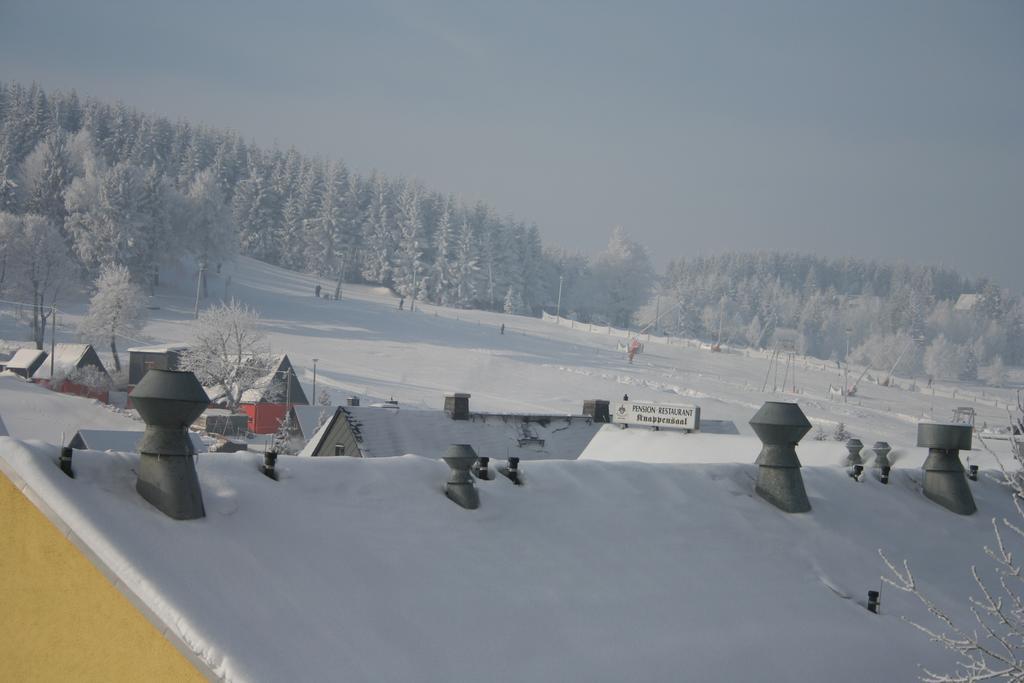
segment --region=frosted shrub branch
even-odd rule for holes
[[[902,617],[944,648],[960,655],[953,673],[937,673],[926,669],[922,680],[937,683],[987,681],[991,680],[1024,681],[1024,575],[1011,547],[1011,543],[1024,543],[1024,487],[1020,468],[1008,471],[983,438],[978,437],[983,446],[998,462],[1003,474],[1002,482],[1010,489],[1018,519],[991,519],[995,546],[984,546],[985,555],[993,562],[994,583],[991,577],[982,577],[975,566],[971,565],[971,574],[977,594],[969,598],[975,625],[969,629],[957,624],[948,613],[922,592],[906,560],[898,567],[879,549],[880,555],[890,575],[881,577],[885,583],[918,599],[937,623],[933,628]],[[1011,429],[1011,443],[1016,461],[1022,465],[1020,442],[1013,438]]]

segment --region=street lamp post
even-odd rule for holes
[[[849,327],[845,329],[846,335],[846,352],[844,358],[844,376],[843,399],[844,403],[848,402],[849,385],[848,382],[849,358],[850,342],[850,336],[853,330]]]
[[[560,308],[562,293],[563,277],[561,274],[559,277],[559,285],[557,301],[556,314],[556,324],[560,323],[558,319],[560,316]]]
[[[317,401],[316,389],[317,369],[318,358],[312,358],[313,366],[313,385],[312,390],[313,404],[316,405]]]

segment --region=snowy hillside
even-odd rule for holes
[[[794,369],[770,368],[767,352],[726,351],[714,354],[705,347],[649,343],[633,365],[618,348],[624,339],[526,317],[418,304],[415,312],[398,309],[398,299],[383,288],[346,285],[341,302],[313,298],[318,279],[242,257],[211,278],[209,305],[228,295],[257,309],[275,352],[288,353],[310,397],[313,377],[313,358],[317,358],[317,393],[327,388],[335,405],[351,394],[362,397],[364,404],[394,397],[405,408],[441,408],[445,390],[470,392],[471,410],[578,414],[587,398],[619,399],[627,392],[632,399],[698,403],[705,419],[733,420],[742,434],[752,434],[746,422],[766,399],[797,401],[814,424],[830,435],[839,422],[868,445],[884,439],[896,446],[914,446],[916,422],[924,418],[949,419],[957,405],[975,408],[978,424],[1007,425],[1007,408],[1015,402],[1014,391],[974,385],[937,383],[929,389],[921,378],[915,392],[910,378],[898,378],[895,387],[872,384],[869,371],[848,404],[829,397],[829,388],[843,385],[843,371],[828,361],[796,358]],[[122,349],[133,344],[183,342],[190,339],[194,296],[192,274],[185,271],[165,275],[165,285],[151,301],[150,321],[136,339],[121,339]],[[85,310],[82,302],[60,317],[59,341],[73,341],[77,317]],[[23,331],[8,318],[0,321],[0,332],[10,340]],[[850,372],[851,385],[864,368],[854,365]],[[992,442],[999,453],[1006,453],[1005,442]],[[106,361],[106,349],[98,349]]]
[[[978,410],[977,424],[1006,425],[1008,403],[1014,403],[1013,391],[940,383],[928,390],[921,378],[918,392],[861,381],[849,404],[827,398],[829,386],[841,387],[844,373],[833,364],[815,359],[798,360],[787,382],[783,382],[784,367],[770,373],[766,352],[713,352],[699,348],[649,343],[633,365],[616,346],[624,340],[526,317],[419,305],[415,313],[398,309],[398,300],[382,288],[346,285],[342,302],[313,298],[317,278],[287,271],[242,257],[211,282],[210,294],[234,296],[258,310],[275,351],[288,353],[308,390],[312,384],[312,358],[318,358],[318,390],[328,387],[336,403],[351,393],[373,401],[395,397],[404,407],[440,409],[443,391],[469,391],[473,410],[579,414],[585,398],[618,399],[627,392],[633,399],[699,403],[706,419],[732,419],[743,433],[751,434],[746,422],[765,400],[797,400],[814,423],[831,433],[839,421],[867,444],[879,439],[902,445],[913,445],[916,422],[928,415],[947,420],[956,406],[965,405]],[[184,289],[175,295],[160,294],[144,335],[157,342],[188,341],[194,297],[187,274],[180,274]],[[769,391],[773,384],[793,389],[794,381],[798,392]],[[851,368],[851,385],[863,368]],[[909,388],[911,380],[902,378],[897,384]]]

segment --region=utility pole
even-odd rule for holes
[[[55,356],[55,337],[56,315],[56,308],[52,304],[51,309],[51,341],[50,364],[50,378],[52,383],[54,378]]]
[[[342,255],[341,264],[339,275],[336,286],[335,293],[335,299],[339,301],[342,297],[342,286],[344,275],[346,262],[345,255]]]
[[[200,268],[197,280],[197,284],[196,297],[194,311],[194,319],[198,319],[201,289],[201,285],[206,267],[204,263]]]
[[[558,319],[560,316],[560,308],[562,293],[563,277],[561,274],[559,277],[559,285],[557,301],[556,314],[556,324],[559,323]]]
[[[286,404],[288,407],[289,412],[290,410],[291,402],[290,398],[291,394],[291,377],[292,369],[289,367],[286,371]]]
[[[843,398],[843,402],[847,404],[848,400],[849,386],[848,381],[849,359],[848,360],[850,345],[850,336],[852,332],[852,328],[845,328],[846,336],[846,352],[844,358],[844,377]]]
[[[317,366],[318,358],[312,358],[313,366],[313,388],[312,390],[314,402],[313,405],[317,404],[316,386],[317,374]]]

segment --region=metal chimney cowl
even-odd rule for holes
[[[755,491],[763,498],[785,512],[793,513],[808,512],[811,508],[800,472],[801,465],[794,448],[812,426],[798,405],[794,403],[768,401],[758,410],[749,423],[764,445],[755,463],[760,466]]]
[[[130,394],[132,404],[146,424],[146,430],[139,444],[140,460],[136,489],[141,496],[155,507],[172,518],[182,520],[202,518],[206,515],[194,462],[195,453],[187,428],[209,406],[209,398],[192,372],[150,369]]]
[[[923,493],[931,500],[957,514],[970,515],[978,510],[969,487],[959,455],[959,450],[970,450],[972,446],[972,426],[967,424],[918,423],[917,447],[929,448],[929,454],[922,467],[924,474]]]
[[[860,455],[864,445],[860,439],[852,438],[847,441],[845,446],[848,452],[846,456],[845,463],[847,466],[862,465],[864,461]]]
[[[875,454],[875,459],[873,464],[874,468],[891,467],[891,462],[888,457],[889,454],[892,450],[888,442],[882,441],[876,441],[871,449]]]
[[[446,496],[461,507],[468,509],[477,509],[480,504],[478,492],[475,488],[470,470],[478,457],[474,449],[469,444],[452,444],[442,458],[450,468],[449,478],[445,488]]]

